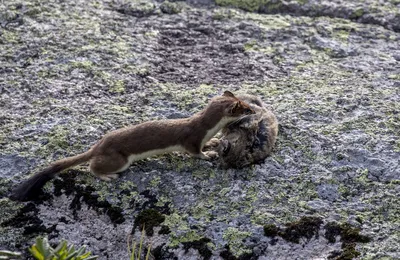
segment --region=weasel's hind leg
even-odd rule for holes
[[[90,171],[102,180],[107,181],[118,178],[120,176],[116,173],[119,173],[125,170],[129,167],[129,163],[126,157],[118,154],[111,155],[98,155],[93,157],[90,162]]]

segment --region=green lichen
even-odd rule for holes
[[[237,7],[244,10],[252,12],[257,11],[259,10],[261,6],[262,6],[269,1],[267,0],[216,0],[216,4],[222,6],[230,6]]]
[[[177,247],[180,244],[185,243],[202,240],[200,239],[204,238],[194,230],[189,230],[189,231],[179,235],[176,235],[176,233],[171,233],[170,237],[170,241],[169,246],[175,248],[173,247]]]
[[[364,15],[364,11],[365,12],[363,8],[359,8],[355,10],[350,16],[351,19],[357,19]]]
[[[113,82],[112,86],[110,88],[110,92],[117,93],[121,93],[125,92],[125,84],[123,80],[118,80],[114,82]]]
[[[182,8],[182,7],[179,3],[175,2],[164,1],[160,6],[160,8],[163,13],[170,14],[177,14],[181,12]]]
[[[155,176],[149,183],[150,187],[156,188],[161,182],[161,177],[157,176]]]
[[[73,68],[77,68],[85,70],[89,70],[92,69],[93,65],[94,65],[91,61],[85,60],[83,61],[71,61],[71,67]]]
[[[239,256],[247,253],[251,253],[251,249],[246,247],[243,245],[243,241],[247,238],[251,236],[251,232],[241,231],[238,229],[233,227],[229,227],[224,231],[223,238],[226,241],[234,255],[239,258]]]

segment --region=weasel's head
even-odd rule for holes
[[[246,115],[255,114],[255,112],[248,104],[234,96],[230,91],[225,91],[223,95],[217,99],[215,100],[217,101],[223,106],[224,116],[229,117],[241,117]]]

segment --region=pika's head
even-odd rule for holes
[[[255,114],[255,112],[248,104],[234,96],[234,94],[229,91],[225,91],[223,95],[217,99],[223,107],[224,109],[224,115],[228,117],[241,117],[246,115]]]

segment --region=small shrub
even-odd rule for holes
[[[141,236],[139,243],[139,247],[137,251],[136,250],[136,241],[132,241],[132,249],[131,251],[130,244],[130,235],[128,238],[127,244],[128,246],[129,260],[140,260],[142,253],[142,249],[144,238],[145,231],[145,227],[143,225],[143,228]],[[150,256],[151,245],[149,245],[147,251],[145,258],[145,260],[148,260]]]
[[[90,251],[86,252],[86,246],[83,246],[76,250],[75,249],[74,245],[68,245],[68,242],[64,240],[55,248],[53,248],[49,245],[47,237],[43,238],[39,237],[36,238],[36,242],[29,250],[34,257],[39,260],[84,260],[88,260],[97,259],[99,256],[92,256]]]

